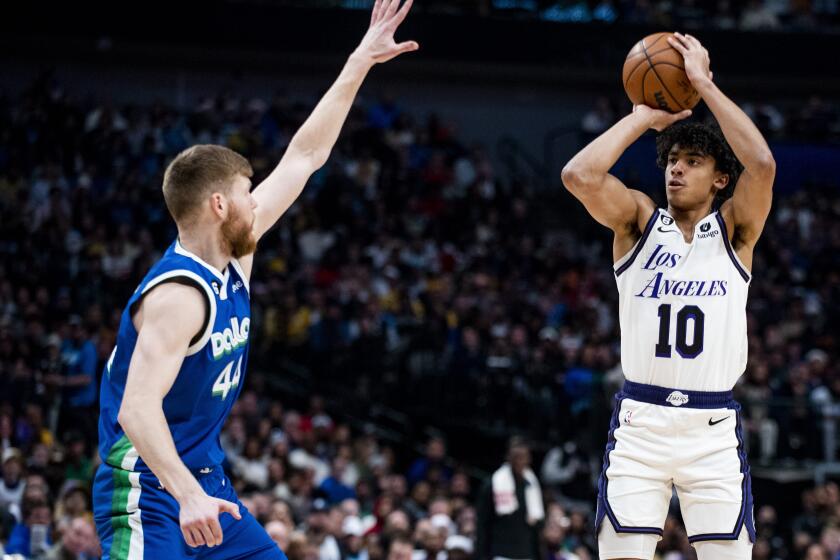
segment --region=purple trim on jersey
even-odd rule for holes
[[[742,528],[746,527],[751,542],[756,542],[756,536],[753,515],[753,499],[751,485],[751,476],[743,441],[743,435],[740,414],[740,406],[736,401],[732,406],[726,407],[735,411],[736,419],[736,426],[735,431],[738,444],[737,450],[743,476],[741,488],[742,492],[741,509],[733,530],[729,533],[711,533],[688,536],[689,543],[717,540],[737,540],[740,535]]]
[[[735,255],[729,239],[726,224],[719,210],[715,215],[720,227],[724,244],[731,261],[745,282],[750,282],[750,274],[742,268]]]
[[[647,223],[645,228],[632,254],[615,272],[616,277],[620,276],[626,269],[630,267],[637,257],[644,245],[660,215],[660,209],[656,208]]]
[[[625,398],[656,405],[674,407],[668,400],[674,392],[680,393],[689,399],[679,407],[701,409],[731,408],[735,402],[731,391],[712,392],[694,391],[654,386],[625,380],[621,393]]]
[[[616,445],[615,432],[619,426],[619,418],[622,402],[627,397],[622,391],[615,395],[616,403],[611,420],[602,471],[598,483],[598,495],[595,525],[595,532],[596,538],[605,515],[617,533],[648,534],[663,536],[663,528],[649,527],[630,527],[622,526],[618,521],[608,501],[608,478],[606,474],[610,464],[609,455]]]

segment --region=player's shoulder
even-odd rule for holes
[[[176,282],[166,282],[157,286],[146,294],[139,303],[135,316],[136,326],[146,330],[152,329],[157,330],[164,328],[167,334],[171,335],[183,332],[187,340],[192,337],[195,332],[200,329],[205,321],[205,296],[193,285]]]

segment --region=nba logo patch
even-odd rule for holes
[[[632,410],[627,410],[624,416],[624,423],[626,424],[631,424]]]
[[[700,231],[706,233],[704,232],[708,232],[711,228],[711,224],[709,223],[705,223],[700,226]]]
[[[661,220],[664,225],[670,225],[674,223],[674,219],[668,216],[662,215]]]

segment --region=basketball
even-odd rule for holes
[[[634,105],[644,104],[654,108],[668,111],[673,113],[692,108],[699,102],[700,95],[691,84],[684,70],[684,63],[682,55],[668,43],[667,39],[674,35],[668,31],[649,35],[635,44],[626,57],[622,74],[622,79],[626,93]]]

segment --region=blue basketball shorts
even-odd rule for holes
[[[95,521],[103,552],[102,560],[239,560],[286,560],[286,556],[269,537],[263,528],[241,503],[221,467],[215,467],[205,474],[197,474],[197,480],[208,495],[238,504],[242,518],[238,520],[228,513],[222,513],[219,520],[223,533],[223,543],[215,547],[202,546],[194,548],[187,545],[181,532],[179,521],[179,504],[162,486],[160,482],[153,474],[127,471],[104,464],[98,468],[94,481],[93,499]]]

